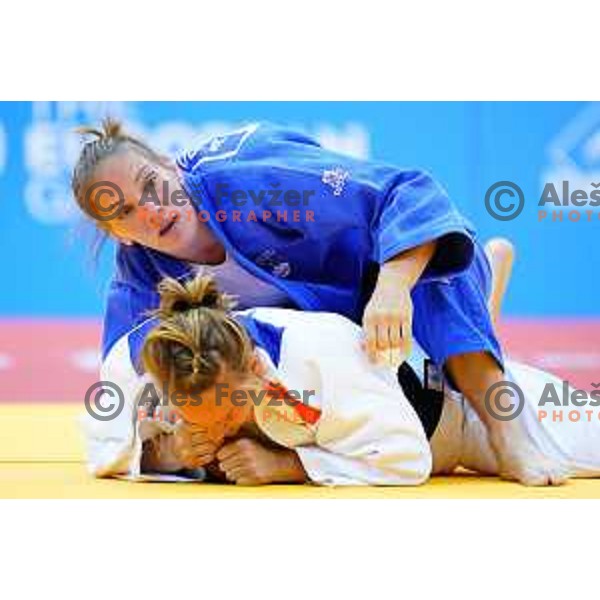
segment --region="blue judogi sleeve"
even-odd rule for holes
[[[448,281],[469,269],[474,253],[474,233],[469,223],[461,216],[439,184],[427,172],[356,159],[326,150],[310,137],[268,124],[253,124],[227,135],[215,138],[182,154],[177,161],[180,179],[196,210],[233,259],[255,276],[281,289],[298,309],[336,312],[360,323],[365,306],[372,292],[380,265],[398,254],[430,241],[437,240],[437,250],[421,278],[423,282]],[[157,303],[156,286],[163,276],[186,277],[191,275],[189,266],[153,250],[134,245],[119,248],[116,273],[111,289],[104,327],[104,355],[118,338],[139,322]],[[424,314],[437,307],[422,306]],[[295,211],[301,218],[293,219]]]

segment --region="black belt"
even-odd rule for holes
[[[409,364],[405,362],[399,367],[397,376],[401,387],[405,395],[413,407],[422,424],[428,439],[431,439],[440,421],[442,413],[444,401],[444,394],[443,389],[440,390],[431,388],[429,384],[429,370],[430,362],[426,361],[424,368],[424,374],[425,380],[423,383]]]

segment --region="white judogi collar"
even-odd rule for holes
[[[299,400],[295,401],[285,397],[289,389],[282,377],[275,367],[266,351],[257,347],[256,351],[264,362],[267,369],[266,377],[279,388],[272,397],[265,397],[264,401],[254,407],[254,413],[256,424],[265,435],[274,441],[289,448],[314,443],[315,439],[316,424],[320,418],[321,410],[317,407]]]

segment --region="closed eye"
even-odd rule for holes
[[[133,212],[134,208],[131,204],[127,204],[125,205],[124,205],[123,209],[120,214],[119,216],[120,220],[129,215]]]

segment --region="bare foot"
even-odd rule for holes
[[[504,479],[515,481],[528,486],[538,486],[561,485],[567,482],[570,476],[569,469],[562,460],[552,457],[547,453],[542,452],[520,421],[520,416],[512,421],[497,422],[490,432],[490,441],[498,462],[499,475]]]

